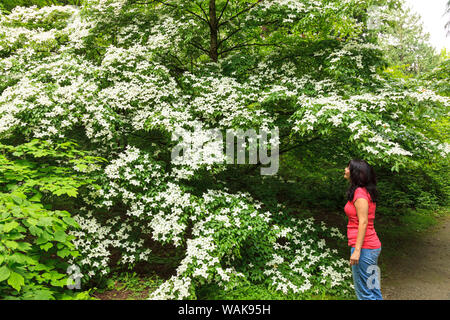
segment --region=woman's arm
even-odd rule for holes
[[[358,227],[358,231],[357,238],[354,251],[350,258],[350,265],[358,264],[361,249],[364,239],[368,223],[368,201],[363,198],[358,198],[354,203],[359,222]]]

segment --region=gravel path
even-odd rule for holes
[[[450,217],[446,217],[436,226],[431,229],[419,240],[415,240],[408,244],[408,248],[396,257],[391,265],[392,266],[381,279],[381,287],[384,300],[450,300]]]

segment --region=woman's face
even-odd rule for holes
[[[349,182],[350,180],[350,170],[348,166],[345,168],[344,174],[344,178],[348,180]]]

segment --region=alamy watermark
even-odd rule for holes
[[[366,282],[367,287],[370,289],[380,289],[381,276],[379,275],[381,274],[380,269],[377,265],[369,265],[366,272],[369,274],[371,274],[368,278]]]
[[[248,129],[245,131],[242,129],[235,130],[231,129],[226,130],[226,136],[225,140],[221,130],[216,128],[212,129],[204,129],[191,131],[183,129],[177,129],[172,136],[172,141],[183,139],[172,150],[171,159],[174,164],[206,164],[211,165],[215,163],[240,164],[257,164],[268,165],[268,167],[261,167],[260,170],[261,175],[274,175],[278,172],[279,164],[279,129],[276,127],[270,130],[260,129],[258,135],[256,129]],[[249,153],[248,162],[246,162],[247,148]],[[224,150],[224,140],[225,142],[225,153]]]
[[[76,289],[80,289],[81,287],[81,281],[82,275],[80,271],[80,268],[76,265],[70,265],[68,268],[66,273],[70,275],[69,276],[67,282],[67,288],[71,290]]]

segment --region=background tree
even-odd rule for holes
[[[377,19],[381,24],[375,29],[378,34],[378,39],[388,63],[392,68],[403,69],[408,76],[412,75],[417,76],[433,69],[439,63],[439,56],[436,51],[429,42],[430,34],[423,32],[423,26],[420,15],[414,12],[406,5],[404,1],[399,1],[397,6],[393,7],[377,7],[377,12],[372,12],[374,16],[373,19]]]
[[[446,10],[446,14],[449,14],[450,12],[450,1],[448,1],[447,4]],[[450,29],[450,18],[449,20],[446,24],[446,28],[449,29]]]

